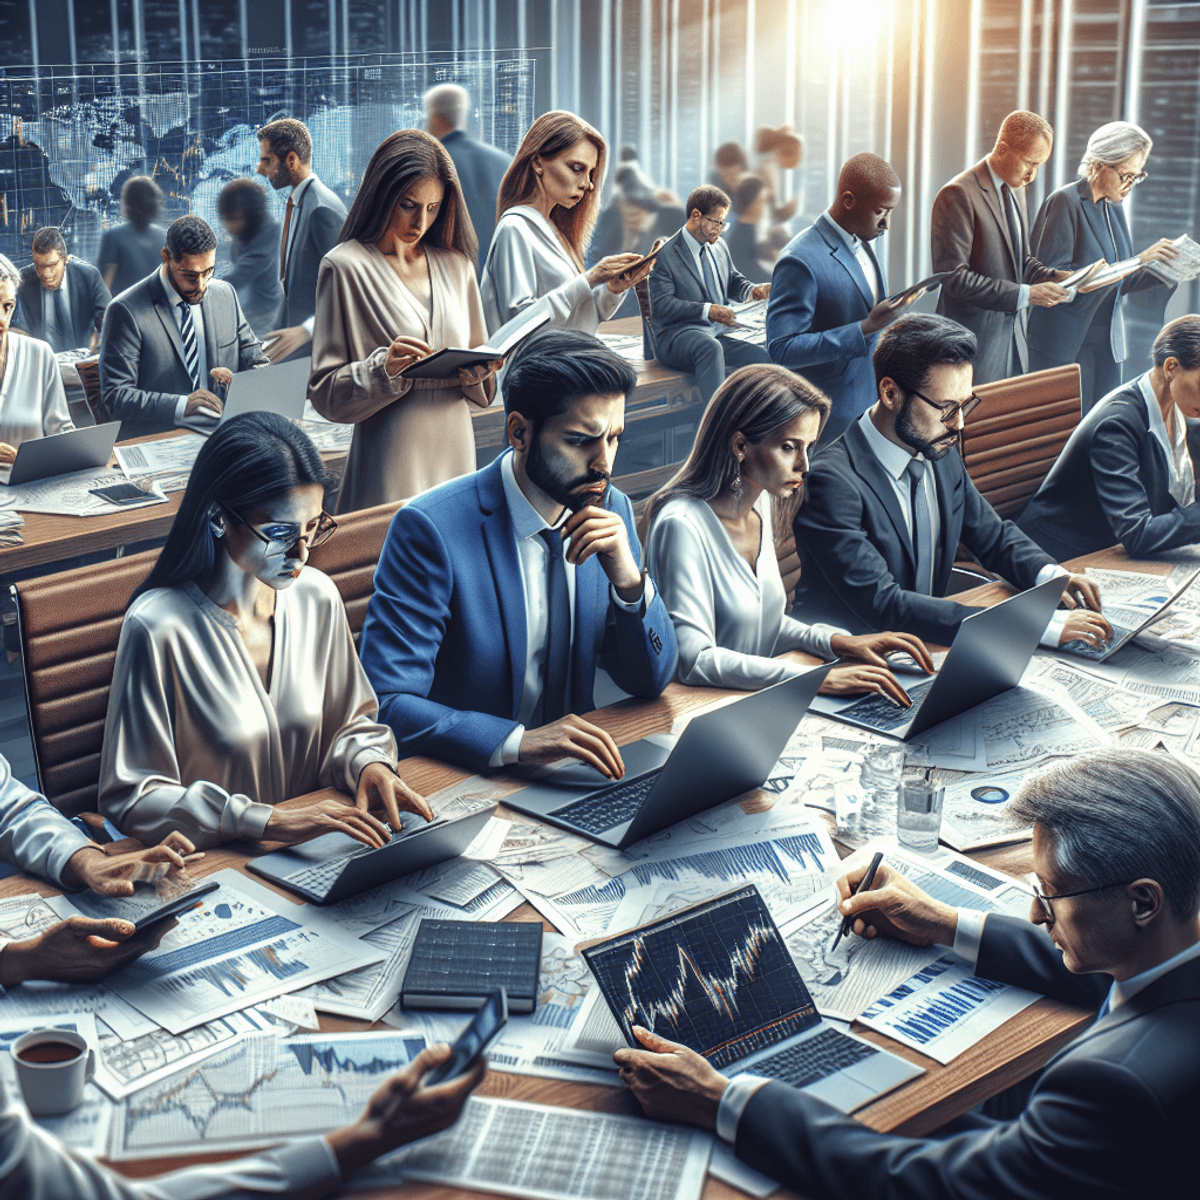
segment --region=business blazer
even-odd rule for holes
[[[300,325],[315,315],[317,277],[322,258],[337,242],[347,215],[347,209],[341,198],[313,174],[297,205],[293,207],[292,221],[294,228],[283,274],[284,296],[283,323],[286,328]]]
[[[748,278],[753,279],[761,278],[763,274],[763,267],[759,259],[757,233],[757,225],[739,220],[735,216],[731,229],[725,234],[723,239],[729,251],[735,268]]]
[[[121,438],[125,439],[174,429],[177,399],[196,390],[187,370],[182,343],[171,304],[179,298],[165,286],[159,270],[112,300],[103,323],[99,364],[101,395],[113,418],[122,420]],[[236,373],[269,363],[256,336],[246,321],[232,287],[222,280],[212,280],[201,303],[208,368],[225,367]],[[212,389],[210,380],[201,384]]]
[[[767,349],[773,361],[792,368],[828,395],[833,405],[831,416],[834,436],[874,403],[876,390],[871,354],[878,335],[864,335],[859,325],[875,304],[868,279],[827,213],[823,213],[815,223],[792,238],[775,264],[766,322]],[[886,254],[878,253],[885,296],[887,292]]]
[[[281,228],[278,222],[267,217],[251,239],[232,238],[226,245],[227,263],[220,276],[234,288],[246,319],[256,336],[260,337],[278,328],[283,299],[281,283],[279,277],[279,252]]]
[[[808,620],[822,620],[855,633],[898,629],[941,644],[950,644],[962,620],[978,610],[944,597],[960,542],[987,568],[1021,589],[1032,587],[1041,568],[1054,561],[1010,521],[1002,520],[975,488],[956,449],[932,464],[941,523],[934,568],[934,596],[915,592],[915,564],[911,539],[895,491],[857,422],[838,439],[817,451],[806,485],[805,496],[793,524],[802,570],[795,607]]]
[[[1058,561],[1099,550],[1121,542],[1132,557],[1141,558],[1200,541],[1200,505],[1194,501],[1182,508],[1170,493],[1168,463],[1159,441],[1150,433],[1149,412],[1137,380],[1106,397],[1085,416],[1071,435],[1044,481],[1017,520],[1020,527]],[[1188,440],[1194,464],[1200,439],[1200,426],[1188,423]]]
[[[934,272],[956,272],[941,285],[937,310],[975,332],[979,345],[974,364],[974,380],[977,385],[1010,376],[1009,353],[1013,340],[1020,285],[1054,280],[1054,272],[1031,254],[1021,255],[1021,247],[1014,247],[1001,199],[995,191],[985,159],[945,184],[935,199],[932,211],[931,253]],[[1024,240],[1028,246],[1028,226],[1024,189],[1013,189]],[[1027,370],[1027,364],[1012,363],[1012,374]]]
[[[395,513],[374,576],[375,587],[363,626],[361,660],[380,700],[380,719],[394,729],[401,757],[421,753],[482,771],[495,751],[516,726],[527,657],[524,586],[502,478],[500,458],[481,470],[423,493]],[[602,664],[622,690],[647,698],[657,696],[674,675],[677,657],[675,635],[667,609],[658,594],[636,614],[611,603],[608,578],[594,555],[575,569],[571,710],[577,713],[592,710],[595,667]],[[642,561],[631,505],[624,494],[611,487],[605,505],[624,519],[635,560]]]
[[[1133,252],[1123,205],[1092,201],[1091,184],[1080,178],[1050,193],[1039,210],[1032,233],[1032,250],[1048,268],[1074,270],[1104,258],[1111,263],[1131,257]],[[1113,297],[1157,286],[1167,286],[1155,274],[1143,268],[1113,286],[1076,296],[1074,301],[1048,308],[1034,307],[1029,316],[1028,345],[1056,363],[1067,364],[1075,362],[1094,317],[1103,306],[1110,314]],[[1111,219],[1116,245],[1109,237],[1104,210],[1106,205]]]
[[[56,352],[87,346],[92,332],[101,328],[105,311],[111,299],[110,293],[97,269],[89,263],[70,257],[66,266],[70,328],[69,343],[52,347]],[[33,337],[48,341],[43,304],[43,287],[31,263],[21,270],[16,310],[13,320],[14,327],[23,330]]]
[[[495,147],[476,139],[463,130],[453,130],[440,139],[455,165],[471,222],[478,240],[479,254],[474,266],[478,277],[482,270],[482,264],[490,245],[496,222],[496,209],[499,187],[512,158]]]
[[[755,1091],[738,1122],[737,1157],[811,1199],[868,1195],[875,1200],[993,1200],[1004,1196],[1033,1200],[1131,1200],[1176,1194],[1194,1174],[1195,1132],[1200,1114],[1200,961],[1192,960],[1176,968],[1097,1020],[1044,1067],[1020,1117],[1010,1121],[964,1120],[944,1137],[919,1139],[878,1133],[817,1099],[777,1081]],[[985,923],[976,974],[1091,1008],[1099,1007],[1111,981],[1107,975],[1072,976],[1045,931],[1020,920],[991,914]]]
[[[658,356],[671,353],[675,336],[682,330],[690,328],[711,329],[704,315],[705,306],[711,302],[697,263],[684,239],[684,232],[681,228],[668,241],[661,251],[648,280],[652,312],[652,331]],[[740,273],[734,265],[728,248],[722,238],[710,245],[717,284],[721,292],[721,302],[741,302],[748,299],[755,283]]]

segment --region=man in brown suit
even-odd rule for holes
[[[1030,305],[1053,307],[1069,295],[1056,281],[1068,274],[1047,268],[1029,253],[1025,190],[1052,152],[1053,128],[1039,115],[1020,110],[1005,117],[992,152],[976,165],[957,176],[940,190],[933,205],[931,247],[934,272],[956,272],[942,287],[937,311],[974,331],[978,344],[973,381],[978,384],[1024,373],[1028,368],[1025,332]]]

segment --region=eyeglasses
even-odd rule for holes
[[[965,418],[981,403],[982,398],[973,394],[964,401],[960,402],[938,402],[929,398],[915,389],[909,387],[908,391],[932,407],[938,410],[942,418],[944,424],[950,428],[960,414]]]
[[[266,544],[266,556],[284,555],[301,541],[305,542],[310,551],[328,541],[338,527],[336,521],[322,510],[318,518],[316,526],[311,533],[303,533],[300,525],[293,523],[274,523],[265,525],[260,529],[226,506],[221,504],[222,509]]]
[[[171,269],[178,278],[189,284],[194,285],[213,276],[215,272],[215,266],[200,272],[187,270],[182,270],[176,267],[172,264]]]
[[[702,215],[700,220],[707,223],[713,228],[722,233],[728,226],[728,222],[718,220]]]
[[[1115,172],[1122,187],[1132,187],[1137,186],[1149,178],[1149,175],[1145,172],[1129,173],[1124,173],[1117,171],[1116,167],[1107,164],[1111,170]]]
[[[1102,891],[1125,886],[1134,881],[1130,880],[1112,883],[1065,893],[1057,893],[1053,895],[1047,895],[1040,891],[1040,881],[1036,875],[1031,873],[1025,876],[1024,880],[1030,887],[1034,896],[1038,901],[1046,918],[1047,929],[1054,926],[1056,919],[1051,904],[1053,900],[1076,897]]]

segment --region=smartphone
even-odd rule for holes
[[[136,932],[141,933],[153,926],[177,915],[195,906],[199,898],[217,889],[221,885],[216,881],[210,881],[168,901],[140,917],[135,923]]]
[[[156,498],[153,494],[131,483],[121,483],[105,487],[89,489],[89,493],[117,506],[124,506],[143,503]]]
[[[433,1086],[457,1077],[463,1073],[469,1065],[496,1037],[506,1024],[508,1012],[506,990],[502,987],[490,995],[452,1047],[449,1058],[429,1072],[423,1079],[424,1086]]]

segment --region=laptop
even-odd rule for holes
[[[1064,652],[1098,662],[1104,662],[1150,625],[1157,621],[1192,584],[1200,573],[1198,569],[1173,591],[1164,577],[1160,585],[1149,589],[1128,603],[1115,602],[1103,604],[1103,613],[1113,630],[1113,638],[1098,649],[1079,639],[1066,643],[1059,648]]]
[[[1018,684],[1063,593],[1064,581],[1060,575],[988,608],[983,608],[964,619],[937,674],[905,689],[914,703],[905,709],[879,694],[861,698],[817,697],[812,710],[904,741],[997,696]]]
[[[838,1028],[822,1018],[758,890],[753,883],[581,950],[628,1045],[640,1047],[631,1030],[635,1023],[698,1052],[717,1070],[731,1076],[743,1071],[781,1081],[817,1097],[847,1114],[925,1072],[922,1067]]]
[[[402,826],[383,847],[371,848],[345,834],[331,833],[248,861],[248,869],[318,904],[333,903],[461,854],[473,841],[495,810],[495,803],[465,815],[428,822],[415,813],[401,813]]]
[[[831,666],[824,664],[692,719],[672,747],[662,738],[645,738],[620,749],[627,775],[615,784],[591,767],[577,762],[554,768],[523,789],[505,797],[505,806],[551,823],[618,850],[678,822],[762,785],[808,708]]]
[[[7,485],[14,486],[83,470],[93,470],[107,466],[121,426],[121,422],[117,421],[75,429],[25,441],[18,446],[16,458],[8,472]]]
[[[272,411],[290,419],[301,419],[304,414],[309,379],[311,372],[311,356],[269,366],[235,373],[228,387],[219,424],[245,412]]]

